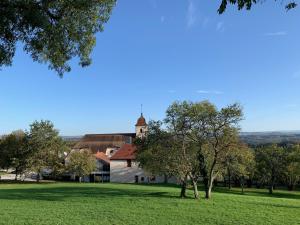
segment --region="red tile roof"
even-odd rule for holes
[[[97,152],[95,155],[96,159],[102,160],[103,161],[107,163],[110,163],[110,161],[108,157],[107,157],[105,153],[101,152]]]
[[[142,113],[140,117],[139,117],[135,126],[146,126],[147,124],[145,118],[144,119],[143,115]]]
[[[130,144],[125,144],[109,159],[112,160],[122,160],[133,159],[137,158],[135,156],[136,147],[134,145]]]

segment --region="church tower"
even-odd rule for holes
[[[145,137],[148,130],[148,128],[145,118],[144,119],[143,114],[142,112],[140,117],[139,117],[135,126],[136,133],[136,137],[142,138]]]

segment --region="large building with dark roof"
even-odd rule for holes
[[[103,134],[87,134],[73,147],[73,151],[87,149],[91,151],[95,156],[97,161],[97,165],[98,171],[96,171],[90,176],[90,180],[95,180],[95,176],[101,177],[99,179],[105,179],[105,181],[130,183],[137,182],[142,182],[146,180],[143,170],[139,167],[135,161],[135,153],[136,149],[133,143],[136,137],[143,138],[147,135],[148,127],[147,123],[142,113],[138,119],[135,125],[135,133],[125,133]],[[107,173],[107,168],[109,168],[110,174]]]

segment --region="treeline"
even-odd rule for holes
[[[291,191],[299,181],[300,175],[300,147],[297,145],[293,145],[282,147],[275,145],[270,145],[258,147],[254,149],[241,142],[239,138],[239,122],[243,119],[243,115],[241,106],[237,104],[230,105],[219,110],[216,106],[207,101],[199,102],[190,102],[184,101],[174,103],[167,109],[164,121],[150,121],[149,124],[147,138],[136,140],[137,150],[137,159],[143,168],[153,174],[168,177],[176,177],[181,182],[181,191],[180,196],[185,197],[188,183],[192,184],[195,198],[199,198],[198,187],[199,182],[203,183],[205,191],[205,197],[210,198],[214,184],[218,181],[225,181],[230,188],[233,181],[237,181],[243,190],[244,184],[250,185],[254,183],[259,186],[268,186],[271,194],[276,184],[283,184],[287,185]]]
[[[54,127],[53,122],[41,120],[43,121],[36,121],[31,124],[29,131],[23,131],[21,130],[13,132],[11,134],[3,136],[0,141],[0,169],[13,169],[15,174],[15,179],[26,173],[36,173],[36,180],[39,181],[42,175],[46,174],[54,180],[66,175],[72,175],[81,177],[90,173],[95,170],[96,164],[96,160],[90,151],[84,150],[78,152],[71,151],[70,144],[65,141],[59,136],[59,132]]]

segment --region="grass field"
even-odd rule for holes
[[[247,191],[245,195],[241,195],[239,189],[228,190],[220,188],[213,193],[213,199],[208,201],[203,199],[197,200],[191,199],[178,199],[179,189],[176,187],[150,186],[142,185],[108,184],[51,183],[53,184],[0,184],[0,225],[16,224],[29,225],[59,224],[63,225],[88,224],[160,224],[180,224],[184,225],[191,224],[226,224],[230,225],[237,224],[261,224],[284,225],[300,224],[300,192],[279,191],[272,196],[268,195],[266,190],[251,189]],[[190,198],[193,192],[189,192]]]

